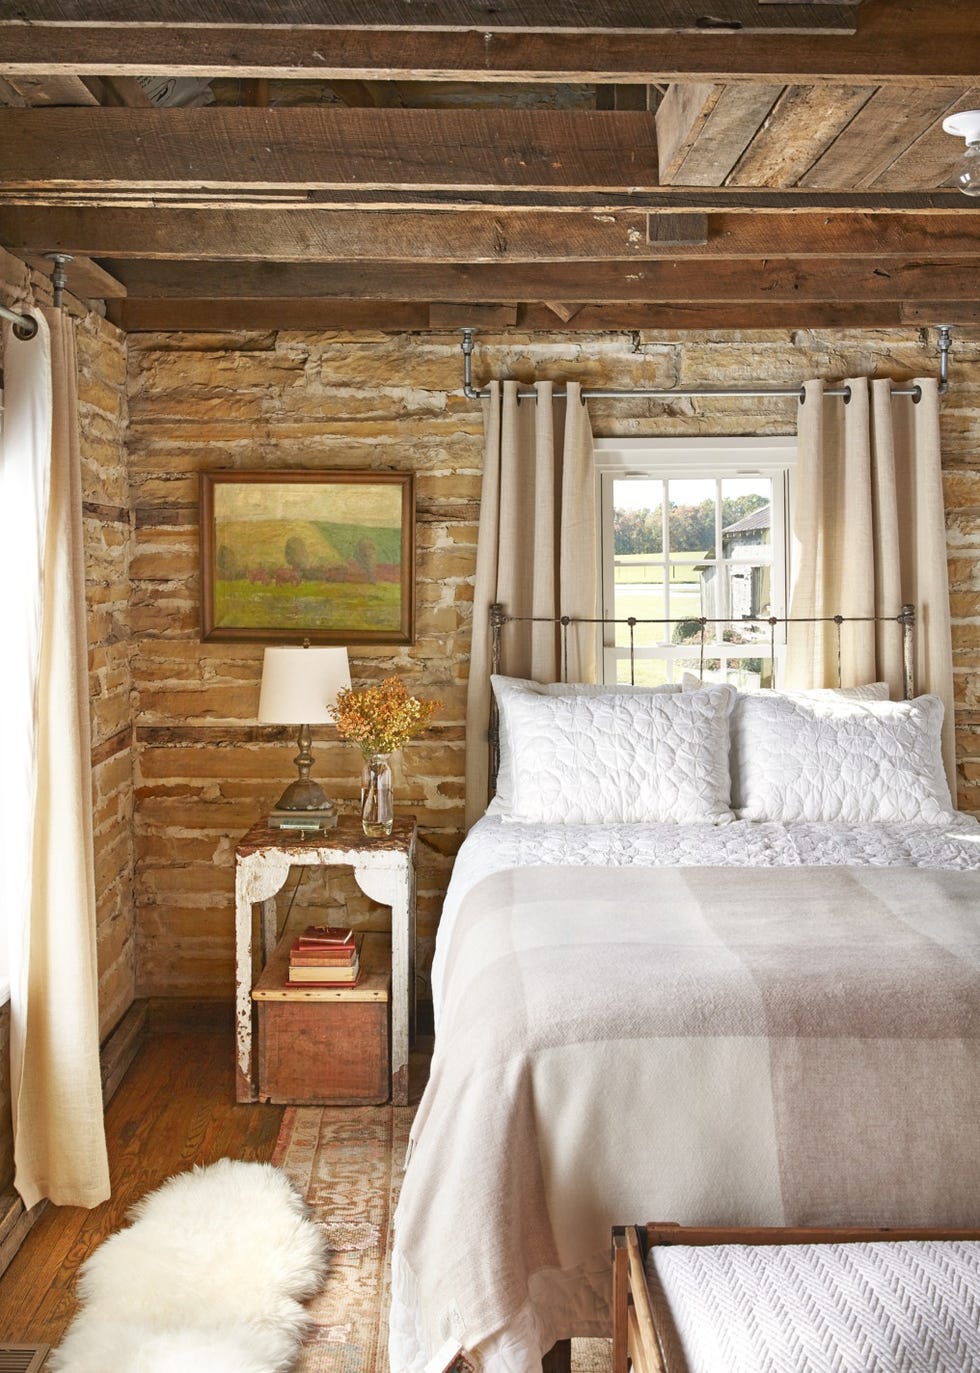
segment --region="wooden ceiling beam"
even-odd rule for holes
[[[344,262],[359,259],[380,261],[517,262],[647,258],[662,254],[664,244],[704,240],[707,222],[703,216],[656,216],[660,237],[656,243],[648,239],[647,218],[643,213],[590,215],[547,212],[367,212],[320,209],[205,209],[0,206],[0,242],[14,252],[57,251],[98,257],[254,261]]]
[[[610,190],[657,184],[654,115],[643,112],[488,110],[404,110],[316,107],[288,108],[213,108],[124,110],[101,108],[12,110],[3,113],[0,152],[0,184],[6,190],[29,190],[47,185],[95,190],[197,187],[293,189],[304,192],[360,186],[441,189],[465,193],[466,188],[546,190],[570,188]]]
[[[545,263],[494,265],[394,263],[305,264],[301,263],[241,263],[216,269],[214,264],[198,262],[107,261],[104,265],[134,296],[179,298],[302,297],[516,303],[539,299],[566,304],[609,302],[787,301],[970,300],[975,298],[976,259],[963,257],[930,261],[874,258],[843,258],[829,272],[826,259],[715,260],[709,273],[701,261],[683,258],[655,261],[595,261],[584,272],[579,264]]]
[[[807,189],[699,188],[656,187],[635,192],[565,191],[542,192],[508,191],[416,191],[409,189],[377,190],[354,187],[344,191],[280,192],[257,189],[194,192],[121,188],[88,191],[47,186],[24,192],[6,190],[0,185],[0,204],[8,207],[46,209],[87,208],[179,210],[301,210],[371,212],[512,214],[539,211],[559,213],[679,215],[724,213],[747,214],[778,212],[783,214],[844,213],[879,215],[897,214],[921,216],[975,214],[977,204],[951,187],[929,190],[866,192],[812,191]]]
[[[606,332],[643,329],[659,331],[676,330],[896,328],[903,324],[903,306],[895,302],[794,302],[669,304],[585,305],[570,320],[559,326],[550,308],[540,303],[509,306],[412,302],[374,302],[304,298],[225,300],[150,300],[131,298],[108,303],[109,318],[129,332],[250,330],[315,330],[451,331],[474,326],[491,332],[515,327],[549,333],[568,331]],[[944,305],[943,319],[958,306]],[[938,316],[922,323],[943,322]]]
[[[825,33],[851,35],[858,21],[853,0],[830,0],[802,5],[792,0],[711,0],[710,7],[701,0],[591,0],[581,3],[561,3],[557,0],[498,0],[491,6],[480,0],[427,0],[424,6],[400,0],[378,0],[352,7],[348,0],[250,0],[247,4],[207,3],[202,0],[171,0],[165,6],[152,0],[127,4],[117,0],[86,0],[82,16],[77,6],[54,0],[34,0],[30,14],[31,23],[88,22],[113,31],[126,24],[158,22],[162,18],[179,25],[233,25],[237,27],[322,27],[354,32],[384,28],[407,33],[427,29],[449,32],[536,33],[562,32],[643,34],[685,32]],[[25,11],[10,0],[1,0],[0,19],[17,21]]]
[[[17,254],[57,251],[95,258],[253,262],[398,262],[521,263],[670,258],[851,257],[980,257],[980,206],[972,214],[922,216],[918,215],[729,213],[648,215],[638,214],[593,215],[546,212],[368,212],[306,209],[187,209],[47,208],[0,206],[0,243]]]
[[[768,80],[785,84],[823,82],[930,84],[937,81],[970,85],[976,70],[976,14],[974,0],[866,0],[859,13],[857,32],[850,35],[651,31],[644,6],[640,29],[627,32],[602,27],[600,6],[583,6],[583,28],[568,27],[566,5],[552,7],[567,23],[550,31],[508,31],[488,25],[486,12],[463,30],[425,29],[417,5],[411,8],[411,27],[362,29],[326,25],[312,14],[308,26],[292,27],[284,19],[242,24],[239,13],[215,27],[200,19],[201,5],[179,23],[168,4],[164,23],[160,4],[131,5],[115,20],[91,18],[87,4],[84,22],[63,23],[62,5],[52,4],[50,22],[21,22],[13,0],[1,0],[0,75],[62,73],[391,80],[665,83],[676,81]],[[820,8],[799,6],[799,15]]]

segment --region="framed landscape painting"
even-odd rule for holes
[[[330,472],[265,472],[213,471],[200,474],[202,609],[202,638],[206,641],[342,644],[411,643],[414,630],[414,482],[411,474],[352,471]]]

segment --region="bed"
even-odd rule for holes
[[[878,686],[847,693],[763,693],[751,704],[724,686],[673,695],[550,687],[496,682],[501,710],[502,804],[475,825],[459,853],[440,926],[432,979],[438,1026],[431,1075],[413,1127],[406,1177],[395,1220],[390,1350],[393,1373],[442,1368],[457,1348],[486,1373],[532,1373],[559,1339],[611,1334],[609,1227],[641,1214],[710,1225],[980,1225],[980,824],[953,811],[938,759],[941,710],[932,698],[886,703]]]

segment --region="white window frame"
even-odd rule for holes
[[[732,437],[680,438],[595,438],[595,456],[598,544],[598,617],[604,621],[614,618],[615,594],[614,542],[612,493],[614,480],[633,477],[644,480],[748,477],[763,476],[772,479],[773,531],[781,529],[782,538],[773,537],[771,581],[772,614],[783,618],[788,612],[791,562],[791,523],[797,448],[796,437]],[[617,682],[617,663],[629,659],[629,647],[616,647],[613,626],[600,626],[600,671],[603,682]],[[655,647],[635,647],[634,658],[637,663],[646,658],[674,662],[692,658],[692,645],[675,645],[670,642],[670,626],[665,626],[665,641]],[[760,644],[721,644],[706,638],[705,656],[733,659],[760,656]],[[774,635],[776,678],[780,678],[785,651],[785,626],[778,625]],[[650,555],[650,564],[667,565],[667,538],[662,555]],[[721,562],[720,534],[717,530],[716,558]]]

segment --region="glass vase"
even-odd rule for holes
[[[391,834],[393,823],[393,802],[392,779],[389,754],[375,754],[365,758],[362,773],[361,798],[361,814],[363,833],[369,837],[384,837]]]

